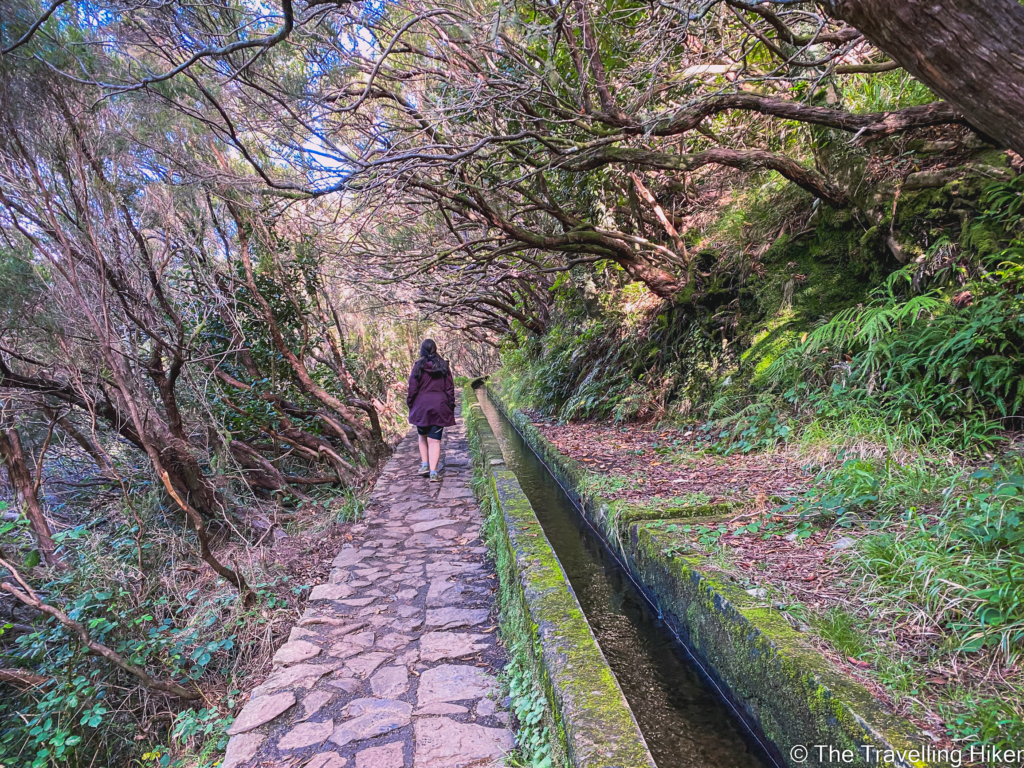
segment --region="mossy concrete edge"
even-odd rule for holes
[[[929,741],[904,719],[886,710],[863,686],[841,674],[772,608],[737,586],[698,558],[669,554],[680,541],[669,532],[659,529],[660,520],[721,513],[720,509],[657,511],[613,503],[587,491],[587,472],[580,463],[561,453],[522,412],[510,407],[492,383],[485,384],[492,403],[515,425],[527,442],[578,503],[663,616],[724,693],[771,741],[791,766],[831,766],[839,764],[824,753],[821,760],[814,747],[820,744],[853,751],[859,760],[848,764],[878,766],[882,761],[863,759],[866,754],[892,753],[891,765],[920,768],[944,764],[930,758]],[[810,750],[805,760],[793,759],[803,745]]]
[[[508,546],[523,604],[533,626],[535,648],[544,679],[544,687],[564,743],[565,753],[573,768],[656,768],[643,736],[616,679],[596,641],[569,582],[527,498],[513,472],[506,468],[500,446],[472,391],[468,391],[464,418],[474,420],[473,432],[483,459],[487,491],[497,505],[501,526],[499,546]]]

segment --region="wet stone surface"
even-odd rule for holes
[[[496,676],[506,660],[496,638],[493,596],[497,581],[485,558],[479,534],[482,517],[471,492],[468,448],[461,420],[457,427],[446,430],[442,482],[432,484],[417,475],[419,460],[415,432],[405,438],[383,472],[371,496],[364,520],[352,528],[354,539],[335,556],[328,582],[314,587],[306,611],[274,658],[274,672],[254,691],[236,721],[222,768],[470,768],[504,766],[504,756],[514,745],[508,714],[500,704]]]

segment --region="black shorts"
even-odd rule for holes
[[[432,439],[438,440],[442,439],[443,428],[439,426],[416,426],[417,431],[420,436],[425,436]]]

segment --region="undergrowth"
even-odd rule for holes
[[[191,768],[211,767],[222,759],[229,727],[255,670],[262,672],[285,628],[297,618],[301,602],[311,585],[293,581],[285,568],[257,557],[240,559],[241,568],[256,597],[251,605],[243,605],[236,591],[195,561],[195,544],[168,528],[155,501],[148,508],[135,504],[149,531],[139,550],[136,523],[111,520],[69,528],[54,535],[65,554],[65,568],[47,570],[48,581],[33,583],[40,596],[60,595],[60,606],[71,618],[86,626],[92,638],[159,679],[173,680],[202,694],[196,703],[169,697],[142,687],[135,678],[91,653],[56,620],[0,624],[0,634],[15,635],[5,647],[5,667],[26,668],[47,679],[47,684],[0,698],[0,763],[8,768],[27,768],[131,765]],[[357,519],[364,503],[352,492],[340,501],[287,526],[294,537],[323,532],[339,521]],[[23,535],[24,522],[0,523],[0,533],[9,541]]]

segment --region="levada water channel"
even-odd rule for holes
[[[483,388],[477,390],[480,404],[500,444],[508,467],[514,472],[564,570],[596,638],[632,710],[658,768],[771,768],[780,765],[760,739],[742,722],[666,626],[566,493],[508,420],[493,406]]]

